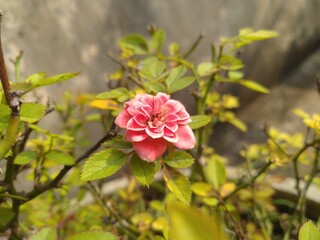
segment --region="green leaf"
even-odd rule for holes
[[[197,182],[191,185],[193,186],[191,187],[192,191],[193,192],[197,195],[204,197],[209,197],[214,195],[214,191],[213,187],[209,184],[205,182]]]
[[[170,85],[169,85],[167,89],[168,89],[168,93],[171,94],[185,88],[194,82],[195,78],[193,77],[184,77],[186,78],[182,78],[174,82]]]
[[[38,72],[40,73],[35,73],[27,77],[24,81],[26,83],[31,83],[33,86],[33,84],[38,82],[45,78],[46,77],[46,73],[42,72]]]
[[[30,237],[30,240],[54,240],[58,239],[57,232],[57,230],[51,227],[47,227],[43,228],[39,231]]]
[[[167,86],[171,86],[174,82],[178,80],[185,74],[187,70],[185,66],[184,65],[180,65],[180,66],[174,68],[170,71],[168,76],[165,80]]]
[[[103,147],[104,146],[107,148],[112,148],[127,149],[131,149],[132,147],[132,143],[126,141],[125,137],[119,135],[115,137],[114,138],[103,143]]]
[[[278,35],[276,32],[268,30],[262,30],[254,31],[250,28],[244,28],[239,31],[239,37],[240,40],[248,42],[265,40],[268,39],[278,37]]]
[[[39,77],[40,78],[34,78],[30,81],[31,80],[27,81],[29,79],[27,78],[26,82],[30,82],[29,81],[33,84],[34,87],[39,87],[43,86],[50,85],[62,82],[69,80],[80,74],[81,73],[64,73],[62,74],[61,74],[53,76],[47,78],[43,78]]]
[[[14,216],[14,212],[9,208],[0,207],[0,225],[3,225],[10,221]]]
[[[38,121],[42,119],[45,113],[46,107],[44,105],[36,103],[23,103],[21,106],[20,116],[20,120],[23,121],[30,123],[33,123]]]
[[[108,91],[101,93],[96,96],[96,98],[101,99],[116,99],[124,96],[128,96],[128,90],[126,88],[120,87],[122,88],[117,88],[110,91]]]
[[[319,231],[314,224],[310,221],[308,221],[302,226],[299,232],[299,240],[316,240],[320,239],[320,233]]]
[[[208,180],[215,188],[219,188],[220,186],[226,182],[226,169],[224,165],[220,160],[220,159],[216,157],[211,157],[213,158],[210,158],[207,166],[205,169],[205,173]]]
[[[112,175],[120,169],[127,161],[127,155],[125,154],[121,151],[117,149],[105,149],[95,154],[88,158],[83,167],[81,174],[81,179],[84,181],[89,181],[104,178]]]
[[[250,80],[240,80],[236,83],[238,83],[243,86],[244,86],[249,89],[253,90],[257,92],[264,93],[269,93],[269,90],[265,87],[258,83]]]
[[[137,156],[138,155],[134,155],[131,159],[130,164],[131,169],[134,176],[142,185],[149,186],[152,182],[154,178],[155,170],[155,164],[151,162],[148,162],[144,161]]]
[[[194,162],[194,160],[192,156],[186,152],[184,151],[176,151],[178,152],[173,152],[168,154],[164,159],[167,165],[174,168],[185,168],[191,166]]]
[[[203,211],[201,211],[175,202],[168,205],[168,212],[170,226],[169,227],[170,230],[169,235],[169,239],[180,240],[199,240],[226,239],[224,234],[224,230],[222,226],[221,221],[208,215]]]
[[[14,164],[22,165],[30,163],[31,161],[37,159],[38,155],[38,153],[33,151],[24,151],[19,154],[18,154],[14,160]]]
[[[142,61],[142,68],[139,72],[139,74],[142,78],[153,81],[157,81],[165,76],[168,73],[164,73],[165,68],[166,66],[165,62],[161,61],[154,57],[149,57]]]
[[[244,66],[243,62],[239,59],[230,55],[223,55],[220,59],[218,63],[218,65],[221,69],[226,70],[237,70],[243,68]]]
[[[148,44],[145,38],[141,35],[135,34],[130,35],[126,36],[119,40],[118,44],[121,49],[127,49],[132,50],[135,54],[142,55],[148,53]]]
[[[190,183],[187,177],[182,174],[178,171],[174,169],[169,167],[165,167],[164,170],[164,178],[167,185],[170,191],[172,191],[177,198],[182,202],[188,205],[190,205],[189,204],[191,200],[191,188]]]
[[[162,50],[162,48],[166,38],[166,34],[164,30],[160,29],[157,29],[153,34],[151,38],[151,47],[156,53],[160,53]]]
[[[68,165],[73,165],[75,162],[73,157],[68,154],[65,153],[57,150],[52,150],[45,154],[45,156],[46,158],[59,164]]]
[[[31,91],[29,90],[33,89],[33,85],[31,83],[21,82],[15,82],[17,83],[13,83],[9,86],[11,86],[11,91],[15,92],[19,91],[26,92]]]
[[[8,123],[11,111],[9,107],[8,106],[4,104],[0,104],[0,132],[7,128]]]
[[[218,70],[214,64],[210,62],[205,62],[203,63],[202,63],[197,67],[197,71],[199,75],[199,76],[203,77],[204,76],[208,76],[214,73]]]
[[[67,240],[115,240],[119,239],[113,234],[109,232],[100,231],[94,230],[90,231],[88,231],[77,233],[69,237],[67,237]]]
[[[165,90],[164,86],[160,83],[152,81],[147,81],[149,82],[144,82],[143,84],[148,91],[151,91],[156,93],[160,92],[164,92]]]
[[[212,121],[212,117],[207,115],[193,115],[195,116],[191,116],[191,120],[192,120],[189,124],[189,126],[193,129],[197,129],[207,125],[208,124]]]
[[[179,56],[180,52],[180,48],[181,48],[179,44],[177,43],[171,43],[169,46],[169,52],[171,56]]]

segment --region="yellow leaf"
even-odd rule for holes
[[[113,100],[105,99],[106,100],[101,99],[101,100],[99,99],[95,99],[97,100],[94,100],[90,102],[90,106],[96,108],[106,110],[118,110],[119,108],[119,106],[117,102]]]

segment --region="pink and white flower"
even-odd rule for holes
[[[182,149],[192,149],[195,145],[195,137],[192,130],[187,124],[191,121],[190,116],[183,105],[178,101],[170,99],[169,95],[163,93],[159,93],[155,96],[144,94],[139,94],[133,99],[125,103],[125,108],[120,113],[115,120],[115,123],[120,127],[126,129],[126,137],[127,141],[132,142],[136,152],[141,159],[152,162],[164,154],[167,148],[167,144],[170,143],[176,147]]]

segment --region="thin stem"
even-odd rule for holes
[[[254,183],[256,179],[262,175],[262,174],[266,172],[266,171],[273,163],[273,161],[269,161],[258,171],[256,175],[252,177],[249,181],[245,182],[244,182],[239,185],[231,192],[222,199],[226,200],[230,198],[235,195],[238,191],[247,187]]]
[[[118,215],[114,209],[112,207],[110,203],[106,203],[106,205],[102,199],[102,198],[101,194],[100,194],[92,183],[93,182],[88,181],[88,185],[93,195],[93,196],[100,206],[107,217],[108,217],[111,215],[114,217],[119,224],[119,227],[125,232],[133,239],[135,239],[137,238],[137,234],[138,232],[136,228],[135,230],[135,227],[131,225]]]
[[[77,165],[82,161],[87,158],[93,153],[100,147],[102,143],[113,138],[117,135],[115,131],[114,132],[115,126],[115,124],[113,123],[108,133],[104,136],[95,144],[84,153],[82,155],[78,157],[73,165],[64,166],[64,167],[53,180],[49,181],[41,186],[35,188],[30,192],[24,196],[22,196],[28,199],[26,202],[29,201],[33,199],[44,192],[51,189],[58,187],[59,184],[62,179],[69,171],[70,170]]]
[[[196,48],[199,44],[203,37],[203,36],[201,33],[196,40],[192,45],[182,56],[182,58],[186,58],[190,56],[190,55]]]
[[[318,170],[319,154],[319,149],[316,149],[313,165],[310,176],[304,188],[305,189],[301,189],[300,184],[300,177],[298,169],[298,160],[301,154],[305,151],[310,147],[320,143],[320,139],[315,139],[315,140],[309,143],[305,143],[304,147],[301,148],[291,159],[293,163],[295,180],[296,181],[296,185],[298,201],[296,207],[292,216],[290,220],[289,225],[286,230],[284,237],[285,240],[289,240],[294,221],[296,218],[298,213],[302,206],[303,202],[303,200],[306,196],[306,194]]]

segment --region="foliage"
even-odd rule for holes
[[[222,38],[218,46],[211,45],[211,60],[196,65],[187,59],[201,41],[201,35],[189,49],[184,51],[178,43],[170,43],[167,49],[165,31],[158,28],[149,28],[149,38],[136,34],[126,36],[118,41],[119,56],[108,55],[112,60],[119,64],[119,69],[108,75],[108,84],[110,88],[96,95],[87,93],[75,94],[66,91],[61,102],[32,102],[30,96],[43,87],[76,78],[79,73],[67,73],[49,77],[42,73],[36,73],[22,80],[19,69],[21,55],[14,62],[16,69],[16,79],[11,82],[2,81],[3,88],[0,92],[0,159],[3,166],[0,170],[0,230],[13,239],[90,239],[183,239],[284,239],[319,239],[319,233],[316,226],[310,222],[306,211],[307,193],[311,184],[318,182],[319,138],[320,115],[311,116],[301,110],[295,110],[295,114],[299,116],[308,129],[306,137],[299,133],[289,135],[271,127],[265,127],[266,142],[245,147],[240,153],[237,170],[240,174],[230,174],[228,159],[218,154],[210,145],[209,141],[217,123],[225,122],[245,132],[247,128],[246,124],[238,118],[234,110],[240,106],[240,100],[230,93],[230,85],[244,87],[260,93],[269,93],[268,89],[257,82],[246,78],[243,71],[245,64],[236,54],[239,49],[254,42],[276,37],[276,33],[266,30],[241,29],[236,37]],[[159,93],[174,94],[180,91],[193,97],[196,109],[189,125],[194,131],[196,138],[195,149],[181,150],[168,143],[166,153],[153,162],[144,161],[134,152],[133,143],[127,141],[122,131],[114,125],[114,120],[124,107],[124,103],[143,93],[153,95]],[[296,187],[296,200],[277,198],[276,190],[272,186],[274,171],[285,169],[292,169]],[[43,127],[55,111],[59,117],[61,128],[50,131]],[[101,129],[95,134],[100,135],[98,140],[91,141],[85,129],[88,125]],[[124,185],[110,191],[111,176],[125,181]],[[24,176],[28,188],[20,190],[18,176]],[[301,168],[308,165],[310,172],[303,178]],[[5,79],[2,71],[1,80]]]

